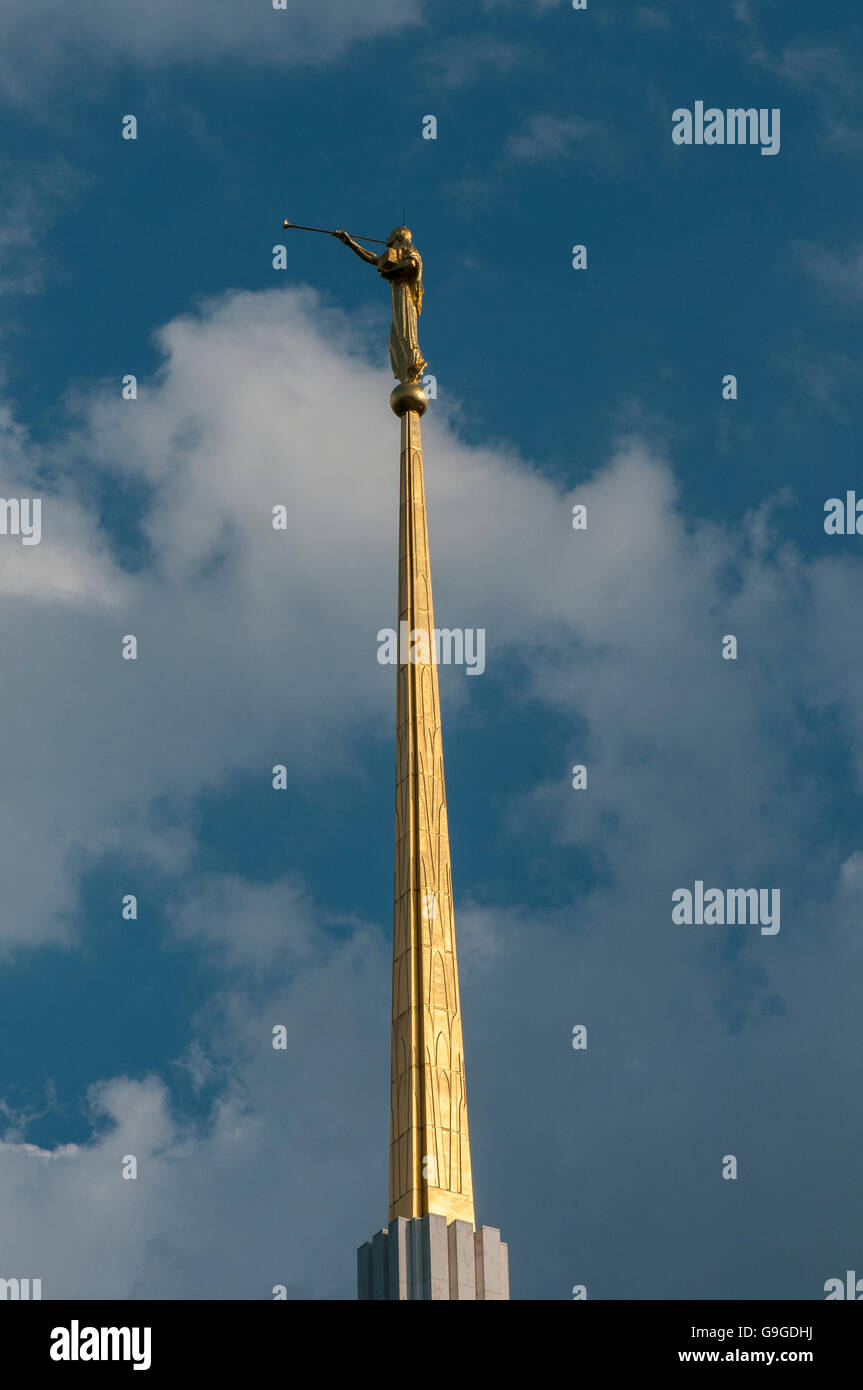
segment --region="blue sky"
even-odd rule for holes
[[[43,497],[41,545],[0,537],[4,665],[0,965],[0,1275],[43,1278],[44,1296],[199,1298],[354,1297],[354,1250],[386,1217],[394,684],[374,641],[395,610],[397,427],[388,409],[387,296],[379,280],[333,240],[281,231],[282,218],[385,236],[404,213],[423,256],[426,292],[420,339],[439,391],[423,425],[438,624],[487,630],[486,672],[440,672],[478,1217],[509,1239],[513,1297],[559,1299],[583,1283],[590,1298],[822,1298],[824,1281],[859,1265],[859,922],[863,875],[859,538],[824,535],[824,501],[860,486],[861,109],[858,7],[744,0],[712,5],[609,3],[359,4],[93,3],[82,18],[57,0],[8,0],[0,21],[0,442],[4,496]],[[673,925],[670,894],[694,883],[782,889],[782,930]],[[695,104],[781,110],[781,150],[674,145],[671,111]],[[121,920],[122,894],[138,894],[139,921]],[[139,661],[119,659],[123,634],[138,635]],[[588,505],[588,531],[572,532],[573,503]],[[125,1153],[140,1159],[136,1184],[119,1177]],[[568,770],[583,761],[590,786],[574,793]],[[138,375],[139,400],[120,400],[124,374]],[[289,1028],[287,1053],[269,1047],[275,1023]],[[271,790],[275,763],[289,767],[289,791]],[[287,532],[269,526],[275,503],[289,506]],[[575,1024],[588,1025],[587,1052],[569,1046]],[[737,662],[720,657],[725,633],[739,638]],[[738,376],[738,400],[721,399],[724,374]],[[286,241],[288,270],[273,270],[273,246]],[[571,247],[584,243],[588,270],[571,269]],[[740,1164],[736,1183],[720,1178],[727,1153]]]

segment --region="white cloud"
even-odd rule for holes
[[[254,970],[272,971],[276,962],[285,972],[300,963],[308,963],[320,952],[322,945],[321,932],[326,923],[315,913],[304,886],[299,880],[290,878],[259,886],[254,891],[237,875],[212,874],[196,880],[195,889],[173,912],[173,929],[178,941],[205,944],[213,948],[219,961]]]
[[[837,298],[844,300],[856,300],[863,296],[863,242],[844,253],[836,252],[822,246],[799,240],[793,244],[798,258],[805,268],[825,290]]]
[[[85,5],[70,5],[64,0],[5,0],[0,12],[0,84],[14,100],[45,99],[58,75],[86,73],[89,83],[101,70],[120,65],[156,70],[168,63],[211,63],[223,61],[285,67],[331,60],[362,39],[385,36],[417,23],[422,13],[422,0],[404,0],[396,8],[382,0],[291,0],[281,11],[269,3],[238,5],[235,0],[168,0],[91,0]]]
[[[481,78],[509,72],[516,67],[521,69],[534,60],[530,50],[521,45],[485,33],[477,37],[461,35],[424,55],[422,60],[425,79],[429,87],[464,88]]]
[[[672,21],[668,13],[657,5],[642,5],[637,8],[635,19],[637,27],[650,30],[666,30],[672,27]]]
[[[0,1143],[0,1237],[4,1277],[42,1278],[42,1298],[271,1299],[274,1284],[287,1284],[290,1297],[354,1297],[354,1248],[373,1233],[385,1204],[387,1112],[385,1064],[387,953],[380,940],[361,929],[293,981],[280,973],[265,991],[246,993],[234,981],[230,995],[212,1005],[196,1029],[196,1069],[219,1077],[222,1086],[206,1121],[193,1126],[177,1115],[163,1080],[116,1077],[93,1085],[87,1100],[94,1131],[89,1143],[46,1150],[24,1142]],[[383,1085],[359,1043],[371,1037],[380,1044]],[[289,1032],[286,1052],[272,1048],[272,1026],[283,1022]],[[259,911],[259,890],[247,885],[244,908],[253,919]],[[123,1179],[123,1159],[129,1154],[137,1159],[137,1179]],[[285,927],[290,932],[290,903],[285,903]]]
[[[557,117],[549,113],[537,113],[527,118],[522,129],[509,137],[505,146],[505,157],[513,161],[542,162],[569,159],[607,160],[610,152],[610,137],[604,122],[577,116]]]
[[[593,989],[619,1024],[617,1101],[653,1125],[640,1040],[667,1015],[674,1023],[655,1037],[679,1081],[658,1110],[685,1137],[702,1077],[685,1079],[685,1062],[706,1026],[762,1029],[769,1055],[780,1006],[806,1010],[814,978],[838,1033],[855,1000],[849,972],[823,973],[823,949],[842,962],[857,946],[835,884],[854,879],[855,844],[816,834],[830,805],[811,738],[811,717],[829,711],[847,763],[863,786],[863,658],[844,630],[859,601],[858,567],[842,556],[809,562],[782,541],[781,510],[759,505],[733,526],[707,523],[683,510],[668,458],[641,438],[622,438],[598,470],[565,491],[501,448],[465,447],[439,403],[423,422],[438,622],[488,629],[488,680],[515,661],[525,698],[574,727],[531,793],[510,803],[516,853],[533,843],[540,881],[553,853],[579,854],[597,871],[597,887],[543,919],[516,902],[497,913],[463,881],[466,1025],[480,1048],[515,1046],[524,1075],[549,1070],[550,1029],[565,1035]],[[191,849],[188,812],[198,794],[240,771],[268,783],[273,762],[286,762],[295,776],[349,766],[359,736],[392,739],[392,673],[376,664],[375,632],[391,621],[395,564],[397,426],[388,408],[388,369],[367,363],[354,325],[307,289],[231,295],[164,328],[165,366],[132,403],[102,391],[81,402],[77,431],[45,454],[5,415],[6,494],[29,494],[58,467],[65,483],[45,500],[42,545],[27,549],[2,536],[4,789],[0,803],[0,858],[7,946],[63,935],[73,914],[80,870],[107,848],[151,856],[179,875]],[[18,1141],[0,1150],[0,1238],[9,1274],[46,1278],[46,1296],[263,1297],[279,1281],[307,1294],[352,1293],[352,1251],[384,1211],[388,954],[386,936],[355,923],[347,942],[332,943],[327,903],[315,905],[289,862],[283,881],[255,886],[221,875],[184,883],[173,922],[178,947],[201,949],[230,972],[229,981],[196,1022],[184,1066],[196,1086],[221,1083],[209,1126],[193,1130],[173,1111],[163,1082],[106,1078],[94,1095],[96,1126],[91,1144],[42,1153]],[[772,942],[753,934],[735,947],[670,932],[670,891],[699,877],[734,886],[778,881],[783,885],[783,933]],[[140,522],[153,562],[136,573],[122,567],[121,537],[100,531],[66,461],[80,457],[151,490]],[[562,1169],[572,1129],[549,1130],[547,1088],[524,1098],[525,1134]],[[619,1112],[581,1143],[613,1189],[613,1148],[629,1118]],[[445,718],[472,692],[447,672]],[[139,1184],[121,1182],[118,1161],[132,1151],[142,1163]],[[569,765],[588,763],[589,793],[569,789]],[[726,631],[738,634],[741,659],[724,663],[719,644]],[[140,639],[138,663],[119,659],[124,632]],[[272,1024],[289,1027],[288,1054],[271,1049]],[[587,503],[588,531],[572,532],[573,502]],[[289,531],[272,531],[271,507],[288,504]],[[380,1074],[367,1074],[374,1030]],[[87,1268],[76,1252],[89,1232]],[[805,878],[793,880],[805,844]]]
[[[856,850],[841,865],[840,874],[842,886],[847,889],[857,893],[863,888],[863,851]]]
[[[284,762],[294,776],[355,763],[355,736],[391,738],[392,674],[377,662],[376,632],[391,622],[394,583],[397,427],[387,405],[389,373],[367,365],[350,322],[307,290],[232,295],[164,329],[165,366],[134,403],[103,392],[80,404],[81,426],[43,456],[6,416],[7,495],[33,495],[33,474],[79,457],[152,489],[141,523],[153,564],[132,574],[120,565],[116,538],[100,530],[69,475],[59,493],[44,495],[42,544],[30,548],[0,537],[0,584],[4,606],[4,798],[0,800],[0,865],[7,905],[0,932],[6,945],[68,937],[81,871],[110,848],[180,871],[189,852],[188,811],[197,795],[239,772],[269,787],[273,765]],[[722,802],[701,804],[701,793],[738,748],[753,791],[775,774],[757,725],[775,697],[771,674],[787,643],[821,642],[813,598],[828,571],[846,606],[855,603],[855,572],[838,561],[827,568],[766,546],[762,512],[734,532],[681,516],[669,463],[636,439],[623,441],[608,464],[569,495],[504,451],[462,445],[440,407],[425,419],[437,615],[441,625],[486,628],[490,674],[509,653],[521,661],[538,700],[589,719],[593,753],[614,761],[616,775],[584,805],[597,834],[607,811],[662,757],[681,769],[680,795],[691,804],[692,834],[729,846]],[[825,655],[850,720],[860,704],[863,671],[837,668]],[[719,658],[719,638],[738,631],[744,657],[736,666]],[[750,833],[729,843],[757,845],[755,804],[735,817]],[[591,526],[578,534],[569,525],[573,500],[587,502]],[[138,662],[121,660],[121,639],[129,632],[139,638]],[[273,531],[270,512],[278,502],[288,506],[288,531]],[[628,801],[635,834],[648,785]],[[448,678],[447,700],[468,699],[468,684]],[[729,572],[737,573],[737,592],[724,593]],[[716,725],[709,741],[700,732],[707,717]]]
[[[483,10],[488,10],[517,7],[542,12],[556,7],[560,4],[560,0],[481,0]]]
[[[813,100],[820,125],[821,136],[827,146],[845,155],[858,155],[863,144],[863,111],[857,66],[844,47],[831,41],[815,42],[807,38],[794,39],[776,51],[755,35],[755,22],[747,10],[737,15],[748,27],[742,47],[745,59],[758,69],[790,87],[796,94],[803,93]]]
[[[0,296],[38,293],[50,272],[50,260],[43,247],[46,237],[58,219],[88,181],[87,176],[58,155],[43,164],[31,164],[26,175],[7,160],[0,163]]]
[[[499,1223],[520,1255],[513,1267],[517,1281],[540,1262],[539,1280],[552,1297],[557,1267],[570,1268],[574,1228],[565,1193],[590,1192],[576,1220],[589,1249],[596,1296],[683,1297],[693,1282],[701,1297],[773,1296],[782,1273],[770,1265],[770,1247],[823,1162],[823,1129],[797,1130],[820,1058],[829,1058],[817,1101],[845,1106],[855,1063],[845,1031],[858,1010],[857,973],[848,967],[860,951],[856,889],[848,905],[844,950],[823,970],[824,934],[834,936],[832,888],[820,903],[795,904],[788,949],[771,952],[772,993],[764,987],[760,957],[745,946],[729,962],[729,1011],[753,1011],[761,1026],[743,1061],[733,1059],[715,1003],[718,970],[704,970],[705,933],[675,934],[647,898],[638,850],[631,880],[574,908],[542,915],[462,913],[468,947],[481,917],[482,959],[463,952],[462,977],[480,1220]],[[162,1080],[115,1077],[92,1086],[88,1099],[94,1129],[89,1143],[44,1150],[20,1140],[0,1144],[0,1235],[4,1277],[42,1278],[44,1298],[269,1299],[274,1285],[285,1284],[290,1298],[353,1298],[355,1247],[384,1220],[387,1133],[389,949],[385,934],[358,927],[345,942],[328,941],[318,922],[316,957],[287,970],[275,951],[270,981],[238,965],[220,925],[226,987],[195,1020],[192,1069],[205,1083],[221,1083],[207,1119],[193,1125],[176,1112]],[[745,1136],[744,1225],[758,1235],[761,1254],[743,1267],[733,1253],[740,1236],[733,1213],[719,1242],[726,1257],[715,1264],[697,1259],[700,1239],[716,1217],[703,1185],[733,1136]],[[637,1246],[623,1270],[603,1233],[603,1214],[615,1199],[625,1203],[628,1235],[649,1227],[654,1211],[680,1244],[680,1260],[655,1261],[655,1251]],[[827,1252],[854,1214],[846,1202],[858,1189],[851,1144],[849,1169],[836,1168],[830,1203],[819,1204],[818,1237]],[[236,885],[223,925],[270,916],[273,887]],[[788,1048],[788,1023],[773,1011],[777,989],[798,1018],[819,1017],[815,1049]],[[809,1218],[798,1220],[790,1261],[801,1298],[814,1278]],[[577,1021],[589,1025],[589,1052],[576,1057],[568,1041]],[[284,901],[285,938],[294,938],[290,885]],[[287,1050],[271,1048],[273,1024],[287,1027]],[[799,1163],[775,1169],[793,1135]],[[769,1086],[771,1123],[766,1141],[758,1129]],[[122,1180],[124,1156],[137,1158],[138,1180]],[[538,1221],[549,1205],[566,1213],[558,1223]],[[780,1102],[787,1092],[795,1098],[791,1116]]]

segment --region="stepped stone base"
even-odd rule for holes
[[[430,1214],[422,1218],[397,1218],[357,1250],[358,1300],[509,1300],[508,1248],[496,1228],[482,1227],[476,1230],[466,1221],[456,1220],[447,1225],[445,1216]]]

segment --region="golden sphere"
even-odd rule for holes
[[[415,383],[402,383],[393,390],[389,399],[391,408],[399,418],[409,411],[422,415],[427,410],[428,399],[420,386]]]

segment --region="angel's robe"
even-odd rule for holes
[[[389,340],[390,359],[394,375],[402,383],[415,383],[419,381],[427,364],[421,353],[418,342],[418,316],[421,311],[422,293],[422,259],[412,248],[407,255],[392,259],[388,252],[378,258],[378,271],[390,282],[392,298],[392,321]]]

